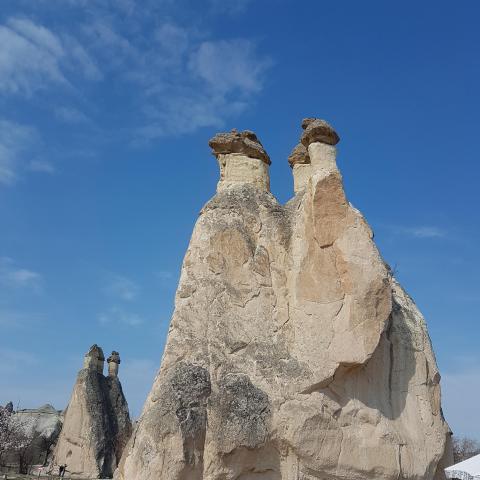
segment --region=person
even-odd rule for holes
[[[62,471],[61,478],[64,478],[67,467],[67,466],[65,463],[62,467]]]
[[[60,465],[59,468],[59,476],[60,478],[64,478],[65,471],[65,467],[64,465]]]

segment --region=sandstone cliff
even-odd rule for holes
[[[423,479],[444,478],[439,464],[450,454],[447,446],[448,430],[440,409],[440,378],[424,320],[411,298],[402,290],[376,248],[371,230],[361,214],[347,201],[336,162],[337,134],[325,121],[306,118],[300,143],[289,158],[293,170],[295,197],[282,207],[269,191],[269,157],[255,135],[249,131],[217,135],[210,143],[220,166],[220,179],[216,194],[201,210],[184,261],[162,365],[115,476],[117,480],[204,480]]]
[[[78,374],[71,398],[65,414],[64,422],[54,454],[53,464],[57,466],[67,464],[67,470],[73,477],[100,478],[110,478],[119,462],[123,449],[131,434],[131,424],[128,408],[117,373],[120,360],[118,353],[114,351],[108,360],[109,364],[109,374],[106,378],[103,374],[104,358],[101,347],[94,345],[85,356],[84,367]]]

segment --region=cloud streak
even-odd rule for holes
[[[140,292],[140,288],[135,282],[128,278],[124,276],[115,274],[108,275],[107,284],[105,287],[105,292],[111,296],[124,301],[132,301],[136,299]]]
[[[43,281],[42,276],[37,272],[24,268],[19,268],[11,258],[7,257],[0,257],[0,284],[6,287],[15,289],[17,288],[30,289],[36,291],[40,291]]]
[[[98,319],[99,323],[103,326],[112,325],[122,325],[128,327],[137,327],[141,325],[145,322],[144,318],[138,314],[127,311],[120,307],[112,307],[107,310],[103,312],[98,315]]]
[[[0,26],[0,43],[2,47],[0,53],[0,92],[11,94],[20,94],[31,96],[35,91],[46,88],[52,85],[71,86],[68,75],[74,72],[88,79],[96,80],[101,78],[101,74],[95,63],[78,41],[71,37],[58,35],[47,28],[28,19],[22,18],[11,18],[5,24]]]
[[[393,232],[398,235],[402,235],[407,236],[412,238],[423,239],[442,238],[447,236],[447,232],[439,227],[426,225],[424,226],[420,226],[406,227],[398,226],[392,227]]]

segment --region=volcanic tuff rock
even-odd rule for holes
[[[270,159],[264,148],[254,132],[247,130],[240,132],[233,128],[232,131],[227,133],[220,133],[216,135],[209,141],[209,145],[212,149],[215,155],[224,154],[237,153],[246,155],[252,158],[257,158],[270,165],[271,163]]]
[[[324,120],[313,118],[305,118],[302,122],[302,127],[304,131],[301,137],[301,143],[306,147],[315,142],[319,142],[331,145],[336,145],[340,139],[338,135],[332,127]]]
[[[202,208],[184,260],[173,315],[161,367],[115,477],[119,480],[205,480],[424,479],[443,478],[442,464],[450,453],[447,441],[449,430],[440,408],[439,375],[424,320],[411,298],[404,292],[381,257],[373,241],[372,231],[360,213],[347,201],[335,159],[337,135],[325,121],[306,120],[302,142],[308,150],[310,164],[293,165],[296,196],[282,207],[269,191],[268,170],[259,168],[258,159],[225,150],[215,152],[222,170],[216,195]]]
[[[66,464],[68,472],[74,477],[103,478],[111,477],[120,459],[123,449],[131,434],[131,423],[127,405],[117,373],[120,360],[118,353],[113,351],[109,359],[109,374],[106,378],[103,374],[104,358],[102,349],[94,344],[85,356],[84,367],[78,374],[71,398],[65,414],[64,424],[55,450],[53,464],[58,465]],[[112,361],[116,366],[111,366]]]
[[[63,423],[63,416],[62,412],[55,409],[52,405],[47,404],[37,409],[24,409],[16,411],[14,418],[22,428],[27,436],[30,437],[40,436],[49,441],[55,441],[59,434]]]

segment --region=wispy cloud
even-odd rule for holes
[[[57,107],[55,110],[55,114],[58,119],[71,124],[88,123],[89,119],[84,113],[77,109],[72,107]]]
[[[447,236],[447,232],[439,227],[431,226],[417,226],[409,227],[399,226],[395,226],[391,228],[394,233],[420,239],[435,238],[441,238]]]
[[[124,276],[116,274],[108,274],[106,280],[106,284],[104,289],[106,293],[121,300],[128,301],[132,301],[136,299],[140,292],[140,287],[132,280]]]
[[[143,324],[145,320],[138,314],[126,311],[122,308],[118,307],[112,307],[107,310],[103,312],[98,315],[98,320],[100,324],[104,326],[114,324],[118,325],[122,325],[130,327],[137,327]]]
[[[270,60],[258,57],[254,43],[245,39],[236,39],[234,40],[205,41],[192,53],[189,62],[189,67],[194,74],[206,82],[207,87],[217,94],[224,95],[234,91],[244,94],[260,91],[263,83],[263,75],[265,71],[271,64]]]
[[[37,291],[41,289],[43,280],[41,275],[34,271],[24,268],[18,267],[12,259],[8,257],[0,257],[0,284],[9,288],[28,288]]]
[[[252,0],[209,0],[209,1],[214,12],[218,14],[223,14],[236,15],[245,12],[247,8],[252,2]]]
[[[5,120],[0,118],[0,184],[9,185],[15,182],[22,167],[25,162],[29,150],[34,145],[37,139],[37,133],[34,128]]]
[[[57,85],[70,86],[68,75],[69,71],[74,70],[76,74],[81,73],[86,79],[101,79],[100,71],[83,47],[73,38],[69,36],[62,37],[42,25],[37,24],[26,18],[11,18],[4,25],[0,25],[0,44],[2,48],[0,58],[0,91],[7,93],[18,93],[30,96],[34,91],[48,87],[52,84]]]
[[[37,172],[52,174],[53,174],[57,171],[56,170],[53,164],[47,161],[41,160],[34,160],[30,161],[27,167],[30,171]]]
[[[100,136],[103,142],[118,138],[119,132],[129,132],[128,143],[142,144],[167,136],[184,135],[205,127],[222,128],[226,122],[250,108],[264,85],[272,62],[267,55],[261,53],[255,40],[251,38],[220,38],[193,21],[186,22],[173,1],[162,2],[162,9],[156,1],[145,0],[141,8],[133,0],[73,0],[51,2],[40,0],[36,6],[23,1],[19,3],[35,13],[30,17],[23,15],[12,16],[0,25],[0,94],[10,101],[28,101],[29,106],[34,104],[49,108],[52,115],[64,123],[64,129],[75,128],[76,138],[82,138],[82,131],[92,123],[86,112],[94,109],[100,81],[105,80],[114,87],[102,92],[102,102],[114,108],[96,113],[103,116]],[[48,160],[26,157],[42,150],[29,147],[33,141],[43,142],[43,122],[34,128],[0,119],[0,185],[13,184],[22,171],[53,173],[55,158],[49,155]],[[220,13],[241,13],[252,0],[224,1],[210,0],[202,10],[208,17]],[[44,101],[52,93],[59,102]],[[110,121],[111,109],[115,110],[115,121]],[[62,158],[69,154],[62,144]],[[192,11],[200,7],[192,3]],[[76,22],[64,21],[74,17]]]
[[[148,124],[135,130],[139,137],[149,140],[168,135],[178,135],[192,132],[203,127],[222,127],[227,119],[238,115],[249,107],[253,94],[258,93],[263,87],[266,72],[271,65],[271,60],[258,54],[255,43],[245,39],[204,41],[199,43],[190,38],[190,43],[182,43],[183,60],[172,68],[170,79],[158,82],[158,78],[147,86],[143,111],[149,120]],[[148,81],[148,76],[144,76],[143,80]]]

